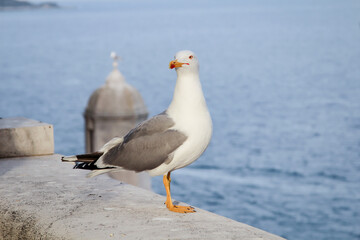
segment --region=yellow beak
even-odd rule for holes
[[[187,64],[185,65],[189,65],[189,63],[183,63],[176,61],[178,60],[174,60],[169,63],[169,68],[171,69],[175,68],[182,67],[182,65]]]

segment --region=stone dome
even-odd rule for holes
[[[86,117],[119,118],[126,118],[137,117],[141,115],[146,115],[147,117],[148,112],[142,97],[138,91],[133,87],[126,82],[123,76],[117,68],[117,64],[118,63],[114,62],[114,67],[113,71],[109,74],[104,85],[97,89],[91,96],[88,102],[84,115]]]

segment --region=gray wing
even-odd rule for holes
[[[186,135],[178,131],[169,128],[174,125],[174,121],[164,113],[162,113],[144,122],[132,130],[124,137],[124,141],[119,145],[115,146],[103,155],[103,163],[114,166],[118,166],[128,170],[141,171],[153,169],[165,162],[170,162],[172,157],[172,153],[187,139]]]

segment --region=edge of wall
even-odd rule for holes
[[[196,208],[197,212],[189,214],[179,214],[168,211],[164,205],[165,197],[143,189],[119,182],[105,175],[89,179],[86,175],[87,171],[73,170],[72,164],[60,162],[61,155],[42,156],[19,158],[0,159],[0,238],[11,239],[88,239],[228,239],[260,239],[279,240],[283,238],[239,222]]]

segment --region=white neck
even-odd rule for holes
[[[170,116],[176,117],[180,117],[185,115],[189,116],[189,114],[194,115],[201,113],[208,112],[200,81],[198,72],[182,71],[177,71],[177,75],[178,75],[174,92],[173,99],[167,111]]]

